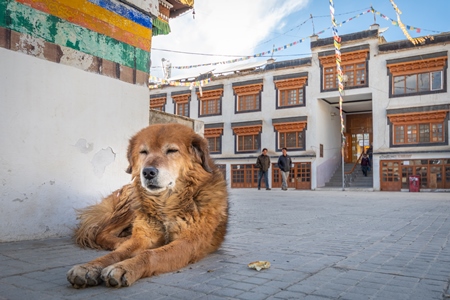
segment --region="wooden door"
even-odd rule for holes
[[[311,163],[309,162],[302,162],[300,163],[295,163],[294,165],[295,175],[295,188],[297,189],[306,190],[310,190],[311,188]]]
[[[346,116],[346,137],[345,154],[344,159],[346,163],[354,163],[361,154],[372,143],[372,113],[364,114],[350,115]]]
[[[381,168],[380,169],[380,191],[400,191],[402,183],[401,180],[401,168],[400,170],[401,165],[400,161],[393,161],[381,161],[380,164]]]

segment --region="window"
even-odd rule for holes
[[[205,91],[201,92],[203,93],[197,92],[197,96],[200,102],[199,109],[200,109],[199,116],[221,115],[221,111],[222,101],[221,99],[223,94],[223,89],[214,89],[216,90]]]
[[[216,154],[221,153],[221,149],[222,149],[221,145],[221,141],[223,132],[223,128],[205,128],[204,135],[208,142],[208,144],[209,150],[211,154]]]
[[[238,96],[238,111],[251,111],[260,110],[259,103],[260,103],[259,92],[258,94],[248,95],[244,95]]]
[[[366,63],[364,62],[362,63],[358,63],[345,65],[341,66],[344,76],[344,80],[343,84],[347,87],[351,87],[366,86]],[[332,89],[338,89],[338,79],[337,75],[336,66],[331,66],[333,67],[324,68],[324,78],[325,76],[324,88],[325,90]]]
[[[395,144],[412,144],[431,143],[435,143],[444,142],[444,132],[442,123],[428,123],[424,124],[418,124],[398,125],[394,125],[394,138]]]
[[[392,89],[390,95],[399,96],[414,94],[425,94],[437,91],[443,91],[445,78],[444,68],[446,68],[447,56],[439,56],[441,57],[423,58],[417,59],[405,62],[388,61],[387,64],[391,75],[392,85]]]
[[[367,77],[367,62],[369,50],[365,50],[355,51],[341,54],[341,68],[344,75],[345,82],[343,82],[346,87],[363,87],[368,86]],[[320,61],[323,68],[323,89],[327,90],[338,89],[338,79],[337,74],[336,59],[335,55],[321,56]]]
[[[304,87],[307,77],[302,77],[300,78],[293,78],[282,80],[273,81],[278,92],[278,96],[277,107],[283,107],[304,106]]]
[[[280,132],[279,135],[279,149],[285,147],[288,149],[299,148],[303,148],[303,132],[302,132],[296,131],[298,132]]]
[[[191,96],[190,93],[185,93],[187,94],[182,94],[172,95],[172,98],[175,103],[175,114],[181,116],[189,117],[189,101]]]
[[[404,145],[425,144],[445,143],[445,123],[447,112],[445,111],[435,111],[433,112],[429,112],[409,113],[388,115],[390,121],[393,125],[393,136],[392,140],[394,145]]]
[[[305,139],[304,134],[304,129],[306,126],[306,122],[293,122],[291,123],[282,123],[274,124],[274,128],[278,133],[278,142],[277,149],[279,150],[285,147],[289,150],[295,150],[304,149],[305,147],[304,143]]]
[[[164,94],[164,97],[159,97],[157,96],[153,98],[154,97],[150,96],[150,108],[155,110],[164,111],[164,107],[166,103],[166,97]]]
[[[237,150],[238,152],[249,151],[255,151],[259,149],[259,144],[258,140],[259,134],[254,134],[252,135],[239,135],[237,138]]]
[[[189,106],[187,102],[185,103],[177,102],[176,107],[176,114],[180,116],[190,117],[189,116]]]
[[[236,112],[240,112],[261,111],[261,104],[260,106],[261,100],[260,96],[262,89],[263,85],[261,80],[261,83],[237,86],[233,86],[233,89],[236,96]]]
[[[419,93],[432,91],[439,90],[443,89],[442,75],[442,71],[436,71],[434,72],[429,72],[417,74],[396,76],[393,79],[393,90],[394,88],[393,94],[396,95],[406,94],[413,93]]]
[[[236,152],[257,152],[260,148],[260,133],[263,125],[255,125],[253,126],[245,126],[233,127],[233,131],[235,135],[236,141]]]
[[[208,144],[209,150],[211,154],[220,153],[221,151],[221,137],[207,137]]]

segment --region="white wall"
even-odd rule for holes
[[[53,63],[27,55],[0,48],[0,143],[1,147],[0,164],[0,228],[0,242],[68,235],[76,224],[74,208],[81,208],[94,203],[129,181],[129,175],[124,172],[127,166],[126,153],[129,138],[138,130],[148,125],[149,115],[148,105],[149,93],[147,87],[128,84],[116,79],[87,72],[60,64]]]

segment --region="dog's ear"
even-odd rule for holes
[[[193,139],[192,142],[192,146],[194,153],[194,154],[199,161],[200,161],[202,166],[204,170],[210,173],[212,172],[211,160],[209,156],[208,144],[207,143],[206,139],[205,139],[200,136],[196,134]]]
[[[133,161],[132,157],[133,155],[133,150],[135,143],[135,137],[132,137],[129,142],[128,148],[127,151],[127,157],[129,164],[129,165],[126,170],[126,173],[130,174],[132,173]]]

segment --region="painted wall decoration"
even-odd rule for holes
[[[97,61],[116,64],[113,71],[115,77],[120,78],[120,70],[126,70],[131,69],[134,73],[135,83],[136,77],[142,77],[141,73],[136,76],[136,72],[148,74],[150,73],[150,58],[152,34],[152,21],[151,16],[115,0],[0,0],[0,29],[9,31],[9,33],[0,34],[0,38],[9,34],[9,44],[13,36],[18,35],[20,40],[33,40],[50,48],[57,46],[65,57],[65,61],[70,61],[70,51],[77,53],[72,59],[78,59],[82,53],[94,57]],[[7,45],[8,37],[3,37],[0,46],[13,49],[21,46]]]

